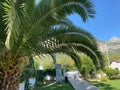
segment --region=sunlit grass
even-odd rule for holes
[[[54,82],[53,83],[46,85],[42,87],[38,87],[34,89],[37,90],[74,90],[74,88],[70,85],[72,84],[66,83],[62,84],[58,84]]]
[[[92,84],[96,86],[101,90],[120,90],[120,80],[109,80],[111,81],[103,82],[92,82]]]

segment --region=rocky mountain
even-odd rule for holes
[[[109,40],[109,42],[116,43],[120,43],[120,38],[119,38],[115,36],[113,37]]]
[[[99,49],[101,52],[107,52],[105,51],[113,52],[117,50],[120,50],[120,38],[116,37],[112,37],[108,42],[101,41],[97,41]]]
[[[116,37],[112,37],[109,41],[106,42],[102,41],[97,41],[99,50],[103,53],[104,57],[104,58],[108,63],[108,58],[109,60],[109,61],[118,60],[120,60],[120,38]]]

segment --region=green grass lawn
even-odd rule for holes
[[[111,81],[103,82],[92,82],[92,84],[96,86],[101,90],[120,90],[120,80],[109,80]]]
[[[43,88],[37,87],[39,88],[35,88],[35,90],[74,90],[74,88],[70,85],[72,84],[66,83],[62,84],[58,84],[54,82],[55,83],[52,83],[42,87]]]

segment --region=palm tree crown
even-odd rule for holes
[[[84,22],[89,18],[93,18],[95,13],[92,2],[89,0],[41,0],[39,4],[37,5],[34,4],[34,0],[7,0],[3,1],[0,2],[2,2],[1,6],[2,12],[1,11],[2,22],[0,22],[2,26],[0,30],[2,38],[1,36],[0,40],[1,39],[0,43],[3,49],[7,50],[10,55],[11,53],[11,57],[12,61],[16,60],[17,57],[31,54],[46,54],[60,52],[69,53],[69,55],[73,55],[71,53],[75,53],[75,51],[79,51],[85,53],[91,57],[95,63],[99,63],[98,58],[99,54],[101,58],[101,56],[97,48],[95,40],[93,36],[87,32],[83,30],[72,25],[72,23],[66,19],[63,18],[67,16],[65,15],[69,15],[75,13],[79,14]],[[6,36],[5,32],[6,33],[8,34]]]

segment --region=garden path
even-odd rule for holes
[[[73,73],[67,73],[67,76],[69,81],[75,89],[76,90],[100,90],[95,86],[94,86],[90,83],[80,78],[78,74],[77,73],[71,74]]]

